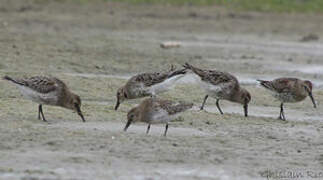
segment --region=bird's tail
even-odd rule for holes
[[[8,76],[4,76],[3,79],[6,80],[7,80],[19,85],[25,85],[23,83],[19,82],[16,80]]]
[[[205,72],[204,74],[204,70],[198,68],[193,66],[188,63],[186,63],[182,66],[186,69],[188,69],[192,71],[196,74],[200,76],[204,76]]]
[[[185,69],[176,70],[169,73],[168,78],[170,78],[174,76],[181,75],[182,75],[186,74],[187,70],[184,68]]]
[[[257,81],[261,83],[259,84],[268,89],[272,89],[273,87],[272,86],[272,82],[271,81],[261,80],[258,79]]]

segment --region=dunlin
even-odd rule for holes
[[[119,106],[122,102],[126,100],[140,98],[144,97],[149,96],[153,97],[160,93],[164,92],[168,90],[174,85],[176,81],[185,75],[187,69],[175,70],[172,67],[171,70],[167,72],[155,73],[144,73],[136,75],[130,78],[124,86],[118,89],[117,94],[117,102],[115,106],[115,110],[117,110]]]
[[[43,121],[47,122],[43,114],[42,105],[50,105],[63,107],[69,109],[76,111],[81,118],[85,122],[83,115],[80,108],[81,106],[81,100],[79,96],[71,92],[64,82],[54,77],[37,76],[28,78],[20,79],[16,79],[6,76],[2,78],[4,79],[13,82],[20,90],[24,98],[28,99],[39,104],[38,113],[38,118],[39,120],[41,115]]]
[[[305,81],[295,78],[279,78],[272,81],[258,80],[262,86],[271,91],[274,97],[278,99],[281,102],[279,119],[283,120],[287,120],[285,118],[283,104],[286,103],[292,103],[299,102],[303,100],[308,96],[310,96],[314,106],[314,108],[316,108],[316,104],[312,94],[312,89],[313,85],[312,85],[311,81],[305,80]]]
[[[245,89],[240,86],[238,81],[236,77],[228,73],[215,70],[208,70],[200,69],[191,65],[187,63],[183,66],[187,69],[189,69],[199,76],[201,80],[201,86],[205,89],[207,94],[204,98],[202,105],[200,109],[203,110],[205,104],[208,97],[210,96],[216,99],[216,105],[220,113],[223,114],[219,104],[220,99],[226,100],[242,104],[244,108],[244,113],[247,118],[248,114],[248,104],[251,99],[250,93]]]
[[[188,109],[192,108],[193,104],[191,103],[180,102],[176,103],[168,100],[164,100],[157,98],[149,98],[144,100],[141,104],[136,107],[132,109],[128,112],[127,117],[128,120],[124,129],[124,131],[126,131],[130,125],[131,123],[138,122],[143,122],[148,123],[148,125],[146,133],[148,134],[148,133],[150,129],[150,125],[153,124],[161,123],[166,124],[165,129],[164,136],[166,136],[168,128],[168,122],[176,118],[176,117],[179,113],[183,112]]]

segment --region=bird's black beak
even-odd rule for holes
[[[132,121],[132,119],[129,119],[127,122],[126,126],[124,127],[124,131],[128,131],[127,130],[130,125]]]
[[[245,117],[248,117],[248,104],[246,104],[243,106],[244,108]]]
[[[119,98],[118,97],[117,102],[115,106],[115,110],[117,110],[120,104]]]
[[[315,100],[313,96],[311,91],[308,92],[313,104],[314,108],[316,108],[316,105]]]
[[[86,122],[82,113],[78,104],[75,104],[76,109],[78,114],[82,119],[83,122]]]

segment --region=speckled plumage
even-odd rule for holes
[[[166,136],[168,126],[168,122],[174,119],[178,114],[183,112],[191,108],[192,108],[193,104],[191,103],[179,102],[175,102],[167,100],[165,100],[157,98],[149,98],[144,100],[141,104],[134,108],[129,111],[127,117],[128,121],[126,126],[124,130],[125,130],[129,127],[132,122],[144,122],[149,124],[147,129],[147,133],[148,133],[150,128],[150,124],[162,123],[166,124],[166,127],[164,135]]]
[[[115,107],[116,111],[121,103],[126,100],[140,98],[150,96],[155,96],[160,93],[162,93],[166,91],[171,88],[178,79],[182,77],[186,73],[185,69],[178,70],[174,70],[173,67],[170,71],[157,73],[144,73],[136,75],[130,78],[125,85],[118,89],[117,94],[117,103]]]
[[[201,111],[203,109],[206,101],[209,95],[217,100],[216,104],[221,114],[223,113],[219,105],[219,100],[227,100],[233,102],[241,103],[244,107],[245,112],[245,116],[247,116],[247,112],[248,104],[251,99],[250,93],[245,89],[240,86],[238,81],[236,77],[229,73],[215,70],[206,70],[198,68],[186,63],[183,68],[189,69],[194,73],[199,76],[201,80],[200,82],[202,86],[205,90],[207,94],[205,97],[201,107]]]
[[[282,78],[278,78],[271,81],[259,80],[258,80],[263,87],[267,89],[271,92],[273,96],[281,102],[281,110],[279,118],[283,120],[286,120],[284,115],[283,104],[284,103],[294,103],[302,101],[309,95],[311,99],[315,108],[316,108],[316,104],[314,99],[312,95],[312,90],[313,86],[311,82],[307,80],[304,81],[296,78],[290,78],[284,77]]]
[[[4,79],[13,82],[19,89],[24,97],[25,98],[35,102],[39,104],[39,120],[41,114],[44,121],[46,121],[42,111],[42,105],[49,105],[58,106],[74,110],[80,115],[83,121],[85,121],[80,109],[81,104],[81,100],[79,96],[71,92],[64,82],[55,77],[37,76],[32,77],[28,78],[22,78],[20,79],[16,78],[12,78],[8,76],[5,76]]]

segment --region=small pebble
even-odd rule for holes
[[[170,41],[166,42],[162,42],[160,45],[160,47],[166,49],[173,48],[177,48],[181,46],[181,43],[177,42]]]

